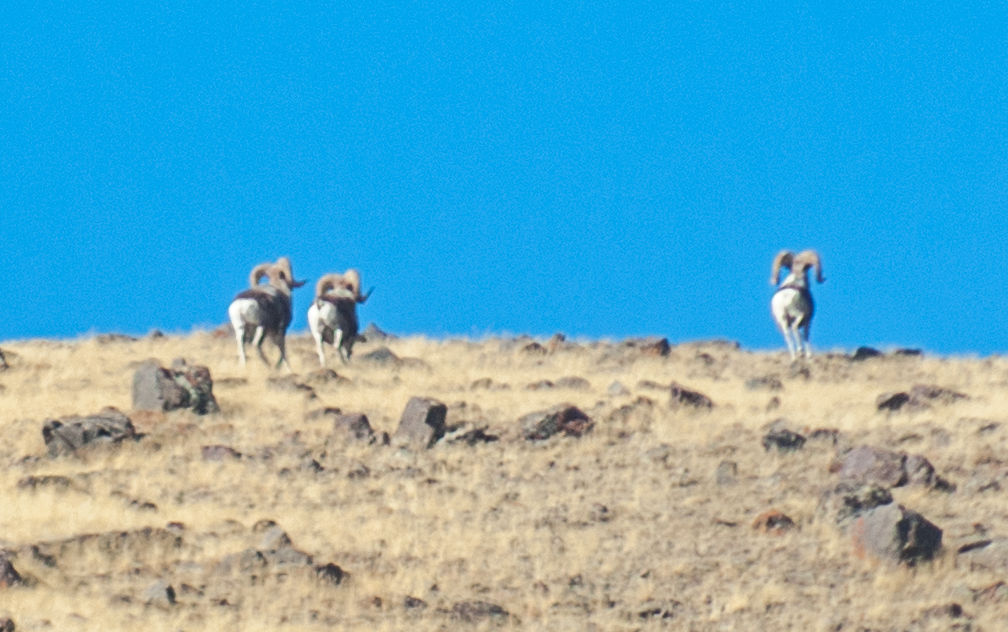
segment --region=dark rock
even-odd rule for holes
[[[445,404],[433,399],[413,397],[408,402],[402,414],[399,425],[393,438],[403,440],[412,445],[429,448],[444,436],[446,430],[445,423],[447,408]]]
[[[526,440],[544,440],[563,431],[565,436],[581,437],[592,429],[593,423],[589,417],[581,410],[570,404],[562,404],[543,411],[537,411],[524,416],[518,421]]]
[[[498,605],[486,602],[478,601],[457,603],[453,606],[452,613],[452,619],[468,623],[476,623],[487,619],[496,620],[504,620],[510,615],[504,608]]]
[[[883,356],[883,353],[871,347],[862,346],[862,347],[857,348],[850,358],[853,361],[863,361],[867,359],[879,357]]]
[[[684,407],[696,409],[709,409],[713,408],[713,403],[711,399],[705,395],[699,392],[689,390],[674,381],[670,386],[671,395],[670,400],[670,408],[674,410]]]
[[[363,479],[370,476],[370,469],[362,463],[358,462],[349,468],[347,476],[351,479]]]
[[[618,397],[630,395],[632,393],[624,385],[617,381],[614,381],[607,389],[607,395],[614,397]]]
[[[794,520],[775,509],[771,509],[758,516],[754,521],[752,525],[753,529],[764,533],[781,534],[786,531],[792,529],[795,525]]]
[[[73,416],[45,422],[42,430],[43,438],[50,456],[68,455],[76,454],[83,449],[103,445],[116,445],[127,439],[136,439],[137,435],[132,423],[127,416],[113,408],[105,408],[98,414],[85,417]]]
[[[765,376],[753,378],[746,381],[744,385],[747,390],[761,390],[778,391],[783,389],[783,384],[778,376],[774,375],[769,375]]]
[[[651,380],[642,380],[637,383],[636,387],[639,389],[658,390],[668,390],[671,388],[671,384],[662,384],[655,382]]]
[[[786,429],[778,429],[768,432],[762,439],[762,445],[767,452],[772,448],[776,448],[778,452],[791,452],[796,451],[802,448],[806,440],[804,436]]]
[[[534,355],[547,355],[549,352],[547,348],[540,344],[536,342],[531,342],[520,348],[523,353]]]
[[[329,563],[324,565],[316,566],[315,570],[317,578],[334,586],[338,586],[348,575],[341,567],[333,563]]]
[[[654,600],[650,600],[640,606],[642,609],[637,612],[638,618],[642,620],[660,620],[667,621],[675,618],[677,612],[682,606],[681,602],[676,601],[658,602]]]
[[[623,341],[622,346],[627,348],[636,349],[643,355],[655,357],[665,357],[669,355],[671,348],[669,341],[665,338],[661,337],[646,337],[648,338],[628,339]]]
[[[260,551],[272,552],[292,546],[292,542],[287,533],[272,520],[262,520],[255,524],[252,532],[260,534],[260,540],[256,548]]]
[[[906,484],[909,478],[905,468],[906,455],[868,446],[859,446],[847,453],[842,462],[839,472],[840,477],[856,483],[874,483],[886,487],[896,487]]]
[[[167,609],[176,604],[176,592],[174,588],[164,580],[159,580],[147,588],[143,594],[143,600],[146,605],[160,608]]]
[[[922,612],[922,618],[971,618],[964,611],[961,605],[957,603],[950,603],[928,608]]]
[[[426,602],[421,599],[414,597],[410,596],[406,596],[404,600],[404,607],[407,609],[423,609],[427,608]]]
[[[278,377],[271,377],[266,380],[269,387],[275,390],[303,394],[308,400],[317,399],[317,395],[314,389],[309,385],[300,381],[297,376],[293,375]]]
[[[566,377],[563,377],[557,380],[555,384],[556,388],[560,388],[576,390],[590,390],[591,386],[590,382],[583,378],[575,376],[570,376]]]
[[[13,620],[6,618],[0,618],[0,632],[15,632],[16,629]]]
[[[337,417],[334,422],[334,431],[348,437],[351,437],[358,440],[371,441],[374,439],[374,433],[372,428],[366,415],[362,413],[352,413],[348,414],[342,414]]]
[[[15,486],[19,489],[24,489],[35,490],[41,488],[49,488],[68,489],[75,486],[73,481],[68,477],[56,475],[30,475],[19,480]]]
[[[155,328],[148,333],[148,337],[151,339],[161,339],[165,337],[165,334],[160,330]]]
[[[450,443],[464,443],[470,447],[472,447],[479,443],[489,443],[499,441],[499,436],[488,434],[485,428],[476,428],[451,438]]]
[[[370,364],[382,366],[396,366],[401,364],[402,360],[397,356],[387,347],[383,346],[360,357],[358,361],[366,364]]]
[[[20,575],[6,556],[0,554],[0,589],[13,587],[22,583],[22,579]]]
[[[202,446],[201,451],[202,457],[204,461],[222,461],[227,458],[240,459],[242,455],[231,447],[220,445],[213,445],[211,446]]]
[[[133,342],[137,340],[137,338],[128,335],[112,333],[114,334],[102,334],[95,336],[95,341],[101,344],[106,344],[118,342]]]
[[[718,486],[731,486],[736,484],[737,480],[738,467],[736,463],[732,461],[722,461],[717,467],[715,471],[715,481]]]
[[[163,412],[186,408],[200,415],[219,412],[219,407],[212,391],[213,383],[209,369],[204,366],[187,366],[184,360],[176,360],[171,369],[161,367],[156,360],[148,360],[140,365],[134,373],[132,385],[132,395],[133,409]]]
[[[911,348],[900,348],[893,351],[893,355],[899,357],[918,357],[923,355],[923,351],[921,349]]]
[[[372,321],[364,330],[361,335],[368,342],[377,342],[397,339],[397,336],[386,332],[382,330]]]
[[[0,372],[7,370],[9,367],[4,351],[0,349]]]
[[[546,348],[550,354],[554,353],[565,348],[566,336],[562,333],[557,332],[546,342]]]
[[[808,439],[811,441],[824,441],[836,445],[838,442],[840,433],[839,430],[831,428],[818,428],[811,431],[808,435]]]
[[[915,511],[908,510],[894,503],[889,503],[865,511],[855,518],[850,528],[850,533],[854,544],[855,554],[861,557],[868,555],[877,559],[900,563],[912,564],[919,561],[932,559],[941,548],[942,540],[942,530]]]
[[[304,381],[310,385],[323,386],[324,385],[349,382],[350,380],[337,374],[334,370],[326,368],[320,368],[309,372]]]
[[[906,459],[904,466],[907,476],[907,483],[911,485],[917,485],[929,487],[934,486],[936,479],[935,470],[931,463],[924,457],[920,455],[909,455]]]
[[[819,511],[830,521],[842,528],[846,528],[852,519],[867,511],[876,507],[892,503],[894,498],[888,488],[872,483],[859,484],[851,481],[841,481],[837,486],[822,495],[819,504]]]
[[[876,406],[879,411],[898,411],[911,401],[908,393],[901,392],[895,393],[884,393],[876,398]]]

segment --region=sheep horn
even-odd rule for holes
[[[794,263],[794,256],[792,252],[784,249],[777,254],[773,262],[771,277],[770,283],[775,286],[779,283],[781,269],[785,267],[791,269]]]
[[[317,281],[316,288],[316,297],[321,297],[327,292],[337,287],[343,287],[343,276],[339,274],[326,274]]]
[[[269,263],[262,263],[254,267],[250,273],[249,278],[249,283],[250,287],[255,287],[263,276],[268,276],[273,264]]]
[[[817,252],[814,250],[809,249],[801,252],[793,258],[796,265],[804,265],[814,267],[815,271],[816,279],[818,283],[823,283],[825,280],[822,275],[822,271],[820,258]]]
[[[286,257],[279,257],[275,265],[275,266],[281,273],[281,277],[290,287],[295,288],[305,285],[306,281],[295,281],[293,275],[290,260]]]

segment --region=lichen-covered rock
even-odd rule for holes
[[[157,361],[149,360],[140,365],[134,374],[132,385],[133,409],[164,412],[180,409],[190,409],[197,414],[216,413],[220,410],[212,391],[213,383],[209,369],[204,366],[189,366],[183,359],[176,359],[170,369],[161,367]]]
[[[566,436],[580,437],[591,431],[593,424],[592,420],[581,410],[571,404],[562,404],[543,411],[537,411],[524,416],[519,421],[519,425],[526,440],[534,441],[547,439],[561,432]]]
[[[113,408],[106,408],[97,414],[85,417],[75,416],[65,417],[58,420],[48,420],[43,424],[42,435],[50,456],[71,455],[77,454],[83,449],[103,445],[116,445],[125,440],[131,440],[137,437],[133,424],[127,416]]]
[[[407,443],[414,446],[429,448],[444,436],[446,428],[445,423],[447,412],[447,407],[444,403],[429,398],[413,397],[408,402],[401,416],[399,425],[393,437],[394,440]]]

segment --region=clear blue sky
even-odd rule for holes
[[[943,353],[998,353],[1008,350],[1008,13],[1003,2],[965,5],[886,3],[683,3],[665,6],[604,3],[505,6],[459,3],[433,8],[409,4],[260,3],[168,2],[116,8],[110,3],[46,3],[0,10],[0,245],[0,340],[107,332],[185,331],[226,321],[226,307],[255,263],[287,254],[299,279],[356,266],[376,290],[360,316],[391,331],[435,335],[519,332],[597,337],[661,334],[675,341],[724,336],[758,349],[784,346],[769,316],[771,259],[780,248],[820,250],[827,282],[813,289],[818,304],[811,337],[815,348],[912,345]],[[312,287],[295,291],[295,329],[304,329]]]

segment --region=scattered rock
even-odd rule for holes
[[[806,440],[804,436],[789,430],[781,428],[769,431],[762,439],[762,444],[766,452],[772,448],[776,448],[778,452],[791,452],[796,451],[802,448]]]
[[[555,384],[556,388],[570,389],[575,390],[591,390],[591,385],[589,381],[583,378],[575,376],[569,376],[567,377],[563,377],[557,380]]]
[[[839,471],[840,478],[857,483],[874,483],[886,487],[898,487],[907,483],[909,479],[905,466],[907,458],[905,454],[868,446],[859,446],[850,451],[843,459]]]
[[[683,605],[677,601],[658,602],[650,600],[641,606],[642,609],[637,612],[638,618],[642,620],[662,620],[667,621],[675,618],[677,609],[678,611]]]
[[[371,442],[375,440],[374,432],[366,415],[362,413],[351,413],[349,414],[341,414],[334,420],[334,431],[341,434],[346,437],[350,437],[359,440]]]
[[[242,455],[231,447],[220,445],[214,445],[210,446],[202,446],[201,451],[202,457],[204,461],[214,461],[218,462],[227,459],[240,459]]]
[[[6,556],[0,554],[0,589],[13,587],[22,583],[22,579],[20,575]]]
[[[339,417],[342,413],[341,408],[331,407],[325,407],[323,408],[317,409],[307,412],[304,417],[306,421],[313,421],[326,418],[327,417]]]
[[[793,519],[775,509],[771,509],[756,517],[752,525],[753,529],[763,533],[771,533],[777,535],[781,534],[795,527]]]
[[[360,357],[357,361],[361,363],[382,366],[399,366],[403,361],[387,347],[383,346]]]
[[[841,481],[837,486],[822,495],[819,502],[819,512],[842,529],[846,529],[852,519],[867,511],[876,507],[892,503],[894,498],[888,488],[872,483],[861,484],[850,481]]]
[[[320,580],[328,583],[334,586],[338,586],[349,575],[340,567],[333,563],[329,563],[315,567],[316,577]]]
[[[554,388],[554,382],[547,380],[540,380],[540,381],[528,384],[526,387],[526,390],[546,390]]]
[[[961,605],[957,603],[949,603],[928,608],[922,612],[922,618],[971,618],[964,611]]]
[[[48,420],[43,424],[42,434],[50,456],[73,455],[84,449],[102,445],[116,445],[127,439],[136,439],[137,435],[129,418],[116,409],[109,407],[94,415],[85,417],[73,416],[62,418],[58,420]]]
[[[337,374],[334,370],[326,368],[320,368],[309,372],[304,381],[309,385],[322,386],[331,384],[346,383],[350,382],[350,380]]]
[[[898,563],[912,564],[919,561],[932,559],[942,546],[942,530],[915,511],[906,509],[895,503],[889,503],[865,511],[855,518],[850,528],[856,555],[860,557],[868,555],[877,559]]]
[[[928,408],[932,403],[951,404],[963,399],[969,399],[968,395],[949,389],[932,385],[923,385],[919,384],[912,387],[909,392],[885,393],[879,396],[876,400],[878,411],[898,411],[905,407],[918,410]]]
[[[565,347],[566,337],[563,333],[557,332],[546,342],[546,347],[549,353],[552,354]]]
[[[768,375],[766,376],[758,377],[747,380],[744,385],[747,390],[761,390],[778,391],[783,389],[783,383],[777,375]]]
[[[573,405],[567,404],[562,404],[546,410],[534,412],[522,417],[519,421],[525,439],[530,441],[543,440],[561,432],[566,436],[580,437],[592,430],[593,422],[585,413]]]
[[[444,436],[446,430],[445,423],[447,408],[445,404],[433,399],[413,397],[408,402],[402,414],[399,425],[393,438],[404,440],[410,444],[429,448]]]
[[[348,471],[347,477],[353,480],[368,478],[370,475],[370,469],[362,463],[356,462]]]
[[[58,475],[30,475],[19,480],[15,486],[19,489],[35,490],[42,488],[69,489],[77,487],[71,479],[67,477]]]
[[[736,484],[737,480],[738,468],[737,463],[730,461],[722,461],[717,467],[715,471],[715,481],[718,486],[731,486]]]
[[[15,632],[16,629],[13,620],[6,618],[0,618],[0,632]]]
[[[918,357],[923,355],[923,351],[921,349],[913,348],[900,348],[893,351],[893,355],[899,357]]]
[[[475,380],[470,385],[470,390],[489,390],[495,385],[492,379],[488,377]]]
[[[361,334],[364,339],[368,342],[377,342],[391,340],[396,340],[398,337],[382,330],[372,321],[364,330]]]
[[[534,341],[527,344],[520,349],[524,353],[532,355],[546,355],[550,352],[542,345]]]
[[[167,609],[176,604],[176,592],[174,588],[164,580],[159,580],[147,588],[143,594],[144,605]]]
[[[883,356],[883,353],[871,347],[862,346],[856,349],[854,353],[849,357],[853,361],[863,361],[869,359]]]
[[[684,407],[696,409],[709,409],[713,408],[713,403],[711,399],[705,395],[699,392],[689,390],[674,381],[670,386],[671,395],[670,400],[670,408],[674,410]]]
[[[448,442],[453,444],[458,443],[464,443],[470,447],[472,447],[479,443],[486,443],[497,442],[500,437],[486,433],[486,428],[476,428],[452,437]]]
[[[934,486],[936,479],[935,470],[932,464],[924,457],[920,455],[908,455],[904,463],[904,469],[907,475],[907,484],[929,487]]]
[[[176,359],[171,369],[161,367],[156,360],[149,360],[141,364],[134,373],[132,385],[133,410],[166,412],[183,408],[190,409],[200,415],[219,412],[219,406],[212,392],[213,384],[209,369],[204,366],[188,366],[183,359]]]
[[[137,340],[137,338],[128,335],[112,333],[114,334],[103,334],[95,336],[94,340],[100,344],[106,344],[120,342],[133,342]]]
[[[964,567],[972,572],[979,571],[1002,573],[1008,571],[1008,538],[1002,537],[995,537],[972,542],[959,547],[956,562],[957,566]]]
[[[1002,603],[1008,600],[1008,584],[999,580],[983,588],[973,591],[973,602],[981,604],[991,604]]]
[[[406,596],[404,600],[404,607],[407,609],[423,609],[427,608],[427,603],[421,599],[414,597],[410,596]]]
[[[165,334],[160,330],[155,328],[148,333],[148,338],[153,339],[161,339],[165,337]]]
[[[287,375],[280,377],[271,377],[267,379],[267,383],[273,390],[304,394],[306,399],[310,400],[317,399],[317,395],[315,391],[311,386],[300,381],[296,375]]]
[[[652,337],[643,339],[636,345],[643,355],[657,357],[667,357],[670,353],[671,347],[669,341],[665,338]]]
[[[7,370],[9,367],[8,361],[7,363],[5,352],[2,350],[0,350],[0,372]]]
[[[619,382],[615,380],[607,389],[607,394],[612,397],[616,397],[627,396],[632,393],[623,385]]]
[[[822,441],[830,443],[835,446],[838,443],[840,434],[839,430],[832,428],[817,428],[808,433],[808,440],[813,441]]]
[[[666,384],[660,384],[651,380],[642,380],[637,383],[636,387],[639,389],[654,390],[661,390],[663,391],[671,389],[672,384],[664,385]]]
[[[453,607],[452,612],[452,619],[468,623],[476,623],[487,619],[501,621],[509,617],[509,612],[499,605],[486,602],[478,601],[456,603]]]

